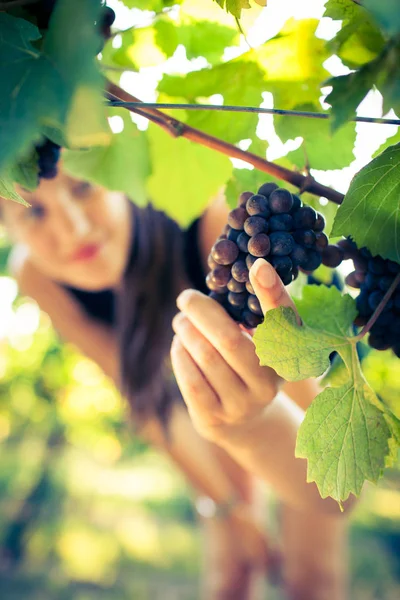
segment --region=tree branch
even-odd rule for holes
[[[147,107],[140,108],[125,106],[130,112],[138,113],[147,118],[154,117],[163,123],[158,122],[169,134],[175,137],[181,136],[231,157],[240,159],[252,165],[259,170],[291,184],[314,195],[324,197],[338,204],[342,203],[344,195],[337,191],[300,174],[270,162],[250,152],[242,150],[234,145],[207,134],[184,123],[166,114],[155,108]],[[140,103],[141,101],[110,81],[107,80],[108,98],[112,100],[122,100],[126,102]]]

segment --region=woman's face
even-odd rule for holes
[[[131,224],[132,212],[129,206],[129,202],[122,193],[108,191],[101,187],[77,180],[60,171],[56,178],[49,180],[41,179],[39,187],[33,192],[27,192],[18,186],[18,191],[32,206],[27,208],[13,202],[3,200],[2,204],[6,225],[16,243],[20,243],[27,247],[31,260],[37,268],[51,279],[76,287],[88,290],[98,290],[119,285],[126,265],[131,239]]]

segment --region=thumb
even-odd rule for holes
[[[292,300],[280,278],[274,268],[266,261],[260,258],[255,262],[250,271],[250,282],[257,296],[264,314],[270,310],[281,306],[290,307],[295,311],[298,323],[302,324],[296,308]]]

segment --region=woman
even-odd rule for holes
[[[209,532],[207,573],[204,597],[208,600],[246,600],[252,596],[251,583],[257,567],[264,567],[270,556],[264,539],[252,515],[252,484],[244,469],[224,451],[195,433],[187,413],[179,401],[179,393],[165,367],[165,360],[172,338],[171,320],[176,312],[175,299],[184,288],[195,285],[201,290],[209,249],[226,222],[227,209],[222,198],[217,199],[187,233],[183,233],[172,220],[150,208],[138,209],[123,195],[74,179],[61,171],[53,180],[41,179],[39,187],[32,193],[17,189],[32,206],[26,208],[11,202],[2,202],[5,222],[15,242],[10,264],[22,292],[32,297],[51,318],[55,327],[63,338],[74,343],[109,375],[128,398],[136,427],[147,440],[166,451],[187,476],[198,492],[211,497],[217,507],[216,518],[207,520],[205,529]],[[292,396],[305,408],[315,394],[315,385],[291,385]],[[302,577],[302,556],[313,554],[301,543],[301,552],[294,550],[292,563],[299,564]],[[272,398],[278,389],[278,379],[272,371],[265,370]],[[304,511],[303,517],[312,519],[312,512]],[[332,536],[321,544],[328,548]]]

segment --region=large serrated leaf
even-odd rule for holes
[[[388,148],[359,172],[353,179],[344,200],[337,213],[332,231],[332,236],[352,236],[359,247],[367,246],[373,255],[377,254],[400,263],[400,144]]]
[[[389,453],[389,441],[391,434],[384,415],[375,405],[377,400],[371,388],[365,383],[356,386],[352,381],[339,388],[328,388],[318,395],[307,412],[298,434],[295,456],[308,459],[308,482],[315,481],[322,497],[330,496],[340,502],[346,500],[351,493],[359,495],[365,479],[376,483],[385,467],[385,458]]]
[[[357,310],[355,300],[348,294],[344,295],[334,286],[329,287],[324,285],[308,285],[303,288],[301,298],[295,300],[298,311],[303,322],[315,330],[319,330],[346,338],[350,333],[349,329],[354,320],[357,315]]]

